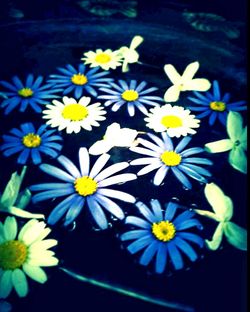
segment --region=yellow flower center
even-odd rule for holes
[[[86,84],[88,81],[87,77],[83,74],[77,73],[79,74],[74,74],[71,78],[72,83],[76,84],[77,85],[81,85],[79,86]]]
[[[79,195],[84,196],[88,196],[93,194],[97,191],[98,185],[96,181],[88,176],[82,176],[84,177],[77,178],[74,183],[75,190],[77,191]]]
[[[80,121],[87,117],[88,115],[88,110],[85,106],[78,104],[70,104],[66,106],[65,106],[62,112],[62,114],[63,118],[68,119],[69,119],[72,121]]]
[[[163,163],[168,166],[176,166],[180,164],[182,157],[177,153],[173,151],[166,151],[162,153],[160,158]]]
[[[139,96],[138,92],[137,92],[134,90],[127,90],[123,92],[121,96],[122,96],[123,99],[129,102],[137,100]]]
[[[225,111],[226,107],[226,104],[224,102],[218,101],[213,101],[215,102],[210,102],[210,108],[215,111],[221,112]]]
[[[95,61],[98,63],[104,64],[110,62],[111,58],[110,55],[109,55],[105,53],[101,53],[99,54],[95,57]]]
[[[19,95],[25,98],[27,97],[31,97],[33,95],[33,91],[29,88],[23,88],[19,90],[18,93]]]
[[[161,241],[166,242],[172,240],[174,237],[176,232],[174,224],[168,221],[160,221],[162,222],[154,223],[153,222],[152,228],[152,232],[157,239]]]
[[[27,257],[28,251],[28,249],[26,245],[20,241],[16,240],[11,240],[0,244],[0,268],[4,270],[13,270],[22,266],[25,262]]]
[[[174,128],[181,127],[183,125],[182,120],[182,119],[176,116],[172,115],[166,115],[168,116],[164,116],[161,120],[161,124],[167,128]]]
[[[40,136],[36,134],[33,133],[29,133],[23,137],[22,142],[26,147],[30,148],[34,148],[40,146],[42,141]]]

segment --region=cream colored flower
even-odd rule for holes
[[[135,49],[144,41],[143,37],[139,36],[135,36],[132,40],[130,46],[131,47],[124,46],[119,49],[119,51],[122,57],[123,57],[122,72],[126,72],[129,71],[129,67],[128,64],[135,63],[137,63],[139,58],[139,54]]]
[[[99,155],[107,152],[112,148],[116,146],[117,147],[130,147],[135,145],[135,139],[138,134],[139,133],[135,130],[127,128],[121,128],[119,124],[117,123],[113,123],[109,126],[108,126],[105,134],[102,140],[100,140],[96,142],[90,147],[89,152],[90,154],[95,155]]]
[[[28,212],[24,210],[29,203],[31,199],[31,195],[30,190],[26,189],[22,192],[20,192],[21,183],[22,183],[27,168],[28,167],[24,166],[20,175],[16,172],[13,173],[2,194],[0,194],[0,212],[5,212],[17,216],[25,218],[44,218],[44,214],[36,214]]]
[[[196,213],[211,218],[219,223],[215,231],[211,241],[207,240],[206,239],[206,243],[209,249],[214,250],[218,249],[222,241],[223,235],[225,235],[227,241],[235,247],[241,250],[247,250],[247,231],[233,222],[229,221],[233,218],[233,203],[230,197],[226,196],[222,190],[214,183],[208,183],[205,188],[205,195],[207,200],[211,206],[214,212],[207,211],[195,209]]]
[[[170,80],[173,84],[170,88],[169,87],[165,93],[164,98],[165,102],[176,102],[179,98],[180,92],[183,91],[207,91],[211,86],[211,84],[207,79],[203,78],[197,78],[193,79],[194,76],[198,70],[199,66],[199,62],[193,62],[188,65],[181,76],[176,70],[174,66],[170,64],[166,64],[164,67],[164,70],[166,74]]]
[[[45,283],[47,280],[47,276],[45,272],[41,267],[46,266],[54,266],[58,264],[58,259],[54,256],[54,252],[47,249],[57,245],[57,241],[53,239],[43,239],[47,237],[51,230],[47,228],[45,223],[32,219],[25,224],[18,233],[18,227],[15,217],[7,217],[4,223],[0,222],[0,298],[7,298],[14,287],[14,289],[20,297],[25,297],[28,292],[28,284],[26,275],[32,279],[40,283]]]
[[[195,116],[190,114],[190,110],[185,109],[180,106],[172,106],[169,104],[162,106],[158,106],[150,109],[148,116],[144,120],[148,123],[145,125],[156,132],[166,132],[171,137],[176,137],[185,136],[189,134],[194,134],[197,132],[192,128],[198,128],[200,125],[200,120],[196,119]]]
[[[108,49],[104,51],[101,49],[97,49],[96,52],[92,51],[89,51],[85,53],[83,58],[80,59],[84,61],[84,64],[90,64],[90,67],[95,67],[100,66],[103,70],[116,69],[116,67],[118,67],[122,65],[122,58],[123,58],[119,50],[113,51],[110,49]]]
[[[63,103],[56,100],[52,101],[53,105],[46,105],[47,109],[43,111],[43,118],[48,120],[46,123],[53,127],[58,127],[58,131],[65,129],[68,134],[72,133],[72,132],[76,133],[80,132],[82,128],[86,130],[91,131],[93,126],[97,127],[100,126],[98,121],[102,121],[107,118],[103,116],[106,112],[100,103],[90,104],[91,98],[89,97],[83,97],[78,100],[64,96],[63,99]]]
[[[246,154],[247,146],[247,126],[243,128],[243,120],[240,114],[236,112],[230,111],[227,118],[227,132],[229,138],[205,144],[205,147],[208,152],[215,153],[224,152],[229,151],[229,155],[228,160],[232,167],[241,172],[247,174],[247,158]]]

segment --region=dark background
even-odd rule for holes
[[[145,40],[139,48],[141,65],[136,64],[131,66],[131,71],[125,75],[127,79],[145,80],[159,88],[158,95],[163,95],[169,83],[163,69],[164,64],[171,63],[181,72],[188,63],[196,60],[200,61],[199,77],[206,77],[211,81],[218,78],[223,90],[231,92],[234,100],[246,99],[246,30],[247,8],[246,1],[165,1],[155,0],[151,2],[138,1],[136,18],[129,18],[118,12],[110,17],[101,17],[81,8],[75,0],[2,1],[0,2],[0,44],[1,58],[0,71],[1,79],[8,80],[15,74],[24,79],[28,73],[41,74],[47,77],[59,66],[64,66],[69,63],[75,66],[80,62],[83,52],[98,48],[109,48],[116,49],[129,44],[134,35],[142,35]],[[199,260],[179,272],[169,272],[161,276],[152,275],[152,268],[141,267],[137,262],[137,257],[129,255],[119,239],[119,234],[127,230],[121,222],[111,220],[113,225],[106,231],[98,231],[94,229],[85,209],[76,221],[76,229],[64,229],[60,224],[53,229],[51,237],[58,239],[59,243],[56,251],[61,267],[69,268],[80,274],[159,298],[188,305],[198,312],[246,311],[247,288],[246,283],[246,253],[235,249],[224,240],[221,249],[215,252],[201,251]],[[47,268],[49,279],[44,286],[29,280],[30,291],[26,299],[20,299],[13,293],[8,299],[13,305],[13,311],[111,311],[139,311],[160,312],[177,310],[164,308],[77,281],[57,268]],[[151,198],[159,198],[162,203],[176,197],[184,204],[190,206],[194,204],[203,209],[211,209],[203,196],[204,186],[194,182],[194,191],[185,191],[174,178],[157,188],[152,186],[149,179],[153,176],[147,175],[140,180],[144,185],[135,181],[124,185],[122,190],[127,191],[146,203]],[[233,200],[235,209],[233,221],[246,228],[247,186],[246,176],[235,170],[227,163],[227,154],[209,155],[215,164],[212,169],[213,179]],[[84,145],[88,147],[103,134],[107,125],[115,121],[124,126],[146,130],[144,123],[140,120],[124,118],[124,110],[117,113],[108,113],[108,121],[103,122],[101,128],[89,133],[83,130],[80,134],[68,136],[63,132],[64,144],[62,153],[78,164],[78,148]],[[215,13],[226,18],[225,25],[239,25],[240,38],[230,39],[221,31],[204,33],[191,27],[182,17],[183,11]],[[16,111],[7,116],[0,111],[0,130],[2,134],[26,121],[31,121],[38,126],[42,121],[41,117],[30,111],[21,114]],[[220,125],[209,129],[205,121],[193,141],[193,146],[202,146],[209,141],[218,140],[218,134],[226,130]],[[0,154],[1,174],[1,191],[9,179],[11,172],[21,169],[15,162],[15,157],[6,159]],[[39,171],[37,167],[30,165],[24,181],[24,186],[41,181],[48,181],[49,177]],[[123,149],[112,149],[112,161],[128,160],[134,156]],[[29,209],[38,212],[49,213],[54,204],[47,201]],[[215,225],[206,219],[200,219],[206,229],[203,234],[206,238],[212,235]],[[121,204],[128,213],[134,212],[134,206]],[[110,73],[114,77],[121,78],[120,69]],[[108,2],[105,7],[117,7],[113,0]],[[184,107],[187,103],[184,95],[181,103]],[[125,1],[120,1],[120,5],[130,5]],[[138,167],[130,169],[136,173]]]

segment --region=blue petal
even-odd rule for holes
[[[178,168],[180,170],[190,177],[198,181],[203,183],[207,183],[207,179],[197,172],[191,169],[188,165],[189,164],[185,165],[186,164],[182,165],[179,165]]]
[[[149,233],[148,230],[132,230],[130,231],[129,231],[121,235],[120,239],[123,241],[127,240],[136,239],[140,238],[148,234]]]
[[[164,146],[165,150],[172,151],[173,149],[173,144],[171,139],[166,132],[165,132],[161,133],[161,134],[164,144]]]
[[[211,175],[211,173],[207,170],[201,167],[196,165],[190,164],[184,163],[186,164],[182,164],[181,166],[182,170],[183,168],[187,168],[198,174],[210,177]]]
[[[165,213],[164,220],[171,221],[173,218],[176,212],[177,206],[179,206],[175,203],[171,202],[170,201],[167,205]]]
[[[157,222],[157,220],[148,207],[143,203],[139,201],[135,204],[137,208],[138,208],[140,212],[146,219],[152,223]]]
[[[147,246],[142,255],[140,258],[140,264],[145,266],[149,264],[150,260],[151,261],[155,254],[158,248],[159,244],[159,242],[155,240],[156,241],[153,241]]]
[[[188,219],[190,220],[185,220],[181,222],[178,223],[178,225],[176,225],[176,230],[178,231],[190,228],[190,227],[194,227],[195,226],[201,229],[202,229],[202,226],[200,222],[196,219]]]
[[[74,203],[69,209],[66,215],[64,225],[66,226],[73,222],[77,217],[80,213],[83,207],[85,200],[83,197],[78,196],[74,201]]]
[[[24,146],[20,145],[18,146],[16,146],[12,148],[10,148],[7,150],[3,152],[3,155],[7,157],[11,155],[19,152],[23,150],[24,148]]]
[[[199,236],[195,234],[186,232],[179,232],[175,235],[177,236],[189,241],[190,241],[200,246],[201,247],[205,246],[204,245],[204,240]]]
[[[209,118],[209,125],[213,126],[212,125],[214,124],[218,114],[217,112],[212,112]]]
[[[123,89],[123,91],[130,89],[129,88],[127,83],[123,80],[118,80],[119,83]]]
[[[123,219],[125,216],[123,211],[115,202],[104,196],[99,194],[94,194],[93,196],[97,202],[113,215],[119,219]]]
[[[32,185],[28,188],[32,191],[51,190],[56,189],[70,189],[74,190],[73,184],[71,183],[42,183],[40,184],[39,184]]]
[[[192,147],[194,148],[190,148],[186,150],[185,150],[180,153],[181,157],[187,157],[191,155],[199,153],[204,152],[204,149],[199,147]]]
[[[48,218],[48,224],[52,225],[56,223],[66,212],[72,205],[75,201],[78,196],[79,195],[73,194],[69,196],[56,206],[50,214]]]
[[[148,222],[140,218],[132,216],[128,216],[125,221],[126,224],[130,224],[140,227],[140,228],[149,229],[151,230],[152,225]]]
[[[184,240],[179,237],[175,237],[175,239],[174,241],[176,245],[182,252],[186,254],[186,255],[191,261],[195,261],[197,258],[197,254],[191,246]]]
[[[12,79],[13,82],[18,89],[23,89],[24,87],[24,86],[20,79],[18,78],[20,77],[14,76]]]
[[[76,179],[72,176],[68,174],[62,170],[54,166],[53,166],[46,164],[41,164],[39,167],[40,169],[46,173],[55,177],[61,180],[68,182],[74,182],[75,180]]]
[[[62,155],[60,156],[59,156],[57,160],[58,160],[58,162],[62,164],[64,167],[75,179],[81,177],[81,174],[77,167],[76,167],[72,161],[71,161],[66,157]]]
[[[172,171],[176,177],[187,189],[191,189],[192,187],[192,186],[190,182],[186,176],[177,168],[175,167],[171,167]]]
[[[135,91],[137,91],[139,94],[141,90],[142,91],[147,84],[145,81],[142,81],[137,87]]]
[[[93,198],[95,197],[88,196],[87,199],[88,207],[91,214],[98,226],[102,229],[107,229],[108,225],[108,223],[105,215],[101,207],[98,202]]]
[[[219,86],[218,81],[214,80],[213,83],[213,87],[214,99],[215,101],[219,101],[220,99],[220,90]]]
[[[169,241],[167,245],[168,252],[173,265],[176,270],[182,269],[184,265],[182,257],[179,251],[176,247],[174,241]]]
[[[151,233],[149,234],[144,236],[138,239],[132,243],[127,247],[128,251],[133,254],[144,248],[150,244],[154,239],[152,237]]]
[[[154,213],[156,222],[162,221],[163,219],[162,209],[160,203],[157,199],[151,199],[150,203],[152,208],[153,212]]]
[[[41,157],[38,149],[36,148],[32,148],[31,153],[31,157],[34,164],[38,164],[41,163]]]
[[[196,118],[199,118],[197,119],[202,118],[203,118],[209,115],[210,113],[211,115],[211,110],[209,109],[207,110],[206,111],[202,113],[197,115]]]
[[[32,90],[34,78],[33,74],[29,74],[27,77],[26,82],[26,87],[31,88]]]
[[[75,191],[70,188],[66,187],[68,188],[62,189],[55,189],[38,193],[39,194],[34,195],[32,199],[34,203],[36,203],[40,201],[44,201],[45,200],[54,198],[69,195],[71,194]]]
[[[175,149],[175,152],[178,153],[182,152],[184,148],[188,145],[192,138],[189,136],[187,136],[183,138],[178,144]]]
[[[179,225],[179,223],[180,223],[187,220],[191,219],[195,214],[193,211],[187,210],[183,212],[175,218],[174,222],[173,222],[175,226]]]
[[[42,76],[38,76],[35,81],[33,85],[33,89],[35,89],[39,88],[39,87],[41,84],[43,80],[43,77]]]
[[[94,88],[90,86],[86,86],[85,88],[88,93],[94,97],[96,97],[98,95]]]
[[[156,258],[156,265],[155,270],[156,268],[156,273],[162,274],[161,273],[165,270],[167,259],[167,252],[168,254],[167,248],[167,244],[161,243],[159,241],[158,246],[158,248]]]
[[[189,157],[191,158],[186,158],[182,159],[182,164],[190,163],[199,164],[209,165],[213,165],[213,162],[210,160],[205,158],[193,157]]]
[[[26,164],[28,158],[30,154],[30,150],[29,148],[25,148],[21,153],[18,158],[17,161],[19,164]]]
[[[77,86],[75,89],[74,94],[76,98],[77,99],[78,99],[82,96],[83,90],[84,89],[80,86]]]

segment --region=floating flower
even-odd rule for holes
[[[114,174],[130,166],[127,162],[122,162],[111,165],[102,171],[111,155],[104,154],[97,159],[91,170],[90,167],[90,161],[88,152],[86,148],[80,148],[79,155],[80,171],[66,156],[59,156],[57,159],[62,166],[66,169],[66,172],[54,166],[47,164],[40,165],[40,169],[46,173],[65,182],[63,183],[46,183],[34,185],[30,187],[30,191],[43,191],[33,196],[33,203],[62,196],[68,196],[64,200],[55,207],[48,219],[48,224],[55,224],[66,213],[64,225],[67,225],[73,222],[79,214],[87,201],[89,210],[97,224],[102,229],[106,229],[108,225],[107,219],[103,211],[102,207],[119,219],[124,219],[124,214],[121,208],[113,201],[109,199],[109,197],[118,199],[126,202],[135,203],[135,198],[127,193],[107,188],[106,187],[111,185],[123,183],[137,178],[135,174],[125,173],[112,176]]]
[[[28,212],[24,210],[29,203],[31,199],[31,195],[30,190],[26,189],[22,192],[20,192],[21,183],[22,183],[27,168],[28,167],[24,166],[20,175],[16,172],[13,173],[2,194],[0,194],[0,212],[4,212],[9,213],[13,215],[25,218],[44,218],[44,215],[40,214],[35,214]]]
[[[106,88],[101,88],[99,90],[109,94],[107,95],[102,95],[98,96],[98,99],[103,99],[108,100],[103,104],[106,106],[112,105],[112,111],[115,112],[119,110],[122,105],[127,104],[127,108],[128,112],[131,117],[135,115],[135,107],[137,107],[142,113],[147,114],[148,112],[144,105],[148,105],[155,106],[160,105],[156,102],[164,100],[160,97],[156,96],[152,96],[146,95],[158,89],[154,87],[144,89],[147,84],[146,82],[142,82],[138,84],[136,80],[131,80],[129,84],[123,80],[118,80],[119,85],[114,83],[110,83],[110,85],[114,90]]]
[[[185,136],[188,134],[194,134],[197,132],[192,128],[198,128],[199,126],[200,120],[196,119],[194,115],[191,115],[189,110],[187,110],[180,106],[171,106],[170,104],[166,104],[166,105],[159,107],[152,108],[148,114],[148,116],[144,120],[149,123],[145,125],[156,132],[165,132],[171,137],[176,137]]]
[[[194,75],[195,75],[199,68],[199,62],[193,62],[188,65],[182,75],[182,76],[177,72],[174,66],[170,64],[166,64],[164,67],[164,70],[166,74],[170,80],[173,84],[170,88],[169,87],[165,93],[164,98],[165,102],[175,102],[179,99],[180,93],[180,92],[185,91],[193,91],[191,90],[200,91],[207,91],[211,86],[210,82],[207,79],[203,78],[199,78],[193,79]]]
[[[70,94],[68,93],[74,92],[74,97],[78,99],[86,92],[96,98],[97,93],[94,87],[108,87],[108,83],[114,80],[111,78],[103,77],[109,74],[108,72],[97,72],[100,68],[95,68],[88,71],[86,67],[82,63],[76,68],[69,64],[64,68],[58,68],[58,70],[61,74],[59,75],[55,74],[48,76],[51,78],[47,81],[55,87],[60,87],[64,88],[63,95]]]
[[[229,111],[239,111],[246,110],[247,106],[242,105],[247,103],[245,101],[241,101],[229,103],[230,97],[230,93],[225,93],[222,97],[220,90],[219,83],[215,80],[213,83],[213,93],[207,91],[204,96],[198,92],[193,92],[197,97],[186,97],[198,106],[189,106],[188,108],[193,111],[202,112],[195,117],[201,118],[209,116],[209,124],[212,125],[214,124],[217,118],[218,118],[220,122],[224,125],[226,124],[227,115]]]
[[[119,50],[115,51],[113,51],[110,49],[108,49],[104,51],[101,49],[97,49],[96,52],[92,51],[89,51],[85,53],[83,58],[80,59],[84,61],[84,64],[90,64],[90,67],[100,67],[104,70],[115,69],[120,66],[122,65],[122,55],[120,55],[120,51]]]
[[[243,121],[241,116],[239,113],[229,111],[227,119],[227,132],[230,139],[224,139],[217,141],[205,144],[205,147],[208,152],[215,153],[230,151],[229,154],[229,162],[232,166],[234,168],[239,171],[243,173],[247,173],[247,159],[246,155],[247,145],[247,126],[243,129]]]
[[[135,139],[138,134],[139,133],[135,130],[128,128],[121,128],[119,124],[117,123],[113,123],[109,126],[108,126],[104,136],[103,139],[96,142],[90,147],[89,152],[90,154],[95,155],[99,155],[108,152],[111,148],[116,147],[131,147],[134,143],[135,145]]]
[[[62,140],[61,136],[54,134],[56,130],[47,130],[47,126],[45,125],[40,126],[37,131],[32,123],[25,123],[20,126],[20,129],[14,128],[10,131],[10,135],[3,135],[4,143],[0,146],[0,150],[4,151],[3,155],[7,157],[17,153],[20,153],[17,160],[18,164],[26,164],[29,157],[35,165],[41,163],[41,152],[54,158],[58,156],[58,152],[62,150],[62,145],[53,141],[60,141]]]
[[[5,114],[9,114],[14,108],[20,105],[19,112],[25,112],[29,104],[37,113],[42,111],[41,105],[48,104],[51,99],[59,98],[59,96],[55,93],[63,91],[57,87],[51,91],[51,86],[47,84],[42,86],[41,85],[43,81],[43,76],[38,76],[35,80],[33,75],[29,74],[27,77],[26,82],[23,84],[21,80],[16,76],[12,77],[13,85],[5,81],[0,81],[0,85],[10,90],[3,93],[9,97],[1,103],[1,107],[5,109]]]
[[[147,266],[153,259],[156,255],[155,268],[156,273],[163,273],[166,267],[168,255],[172,263],[174,269],[178,270],[184,268],[184,261],[181,252],[192,261],[194,261],[198,258],[197,254],[189,242],[196,244],[203,248],[204,240],[198,235],[185,230],[195,227],[202,230],[202,226],[198,220],[193,218],[196,213],[187,210],[175,217],[176,211],[178,207],[177,203],[169,202],[166,206],[165,212],[163,211],[158,200],[151,200],[151,211],[147,206],[141,202],[137,202],[136,205],[143,217],[141,218],[134,216],[127,216],[125,220],[125,224],[130,224],[138,228],[127,232],[120,236],[122,241],[131,240],[135,241],[127,246],[128,251],[133,254],[145,249],[140,257],[139,263],[142,265]]]
[[[217,250],[222,242],[223,234],[226,236],[228,242],[238,249],[243,250],[247,250],[247,231],[243,228],[230,221],[233,215],[233,203],[230,197],[226,196],[222,190],[214,183],[210,183],[205,186],[205,196],[207,200],[211,206],[214,212],[207,211],[196,209],[195,208],[195,212],[201,215],[211,218],[219,223],[215,231],[211,241],[206,240],[207,247],[212,250]]]
[[[124,46],[119,49],[119,51],[123,58],[122,71],[123,72],[127,72],[129,71],[129,67],[128,64],[135,63],[137,63],[139,58],[139,54],[135,49],[144,41],[143,37],[139,36],[135,36],[132,40],[130,46],[131,47]]]
[[[187,188],[191,190],[192,186],[186,175],[200,182],[207,183],[207,177],[211,177],[211,173],[207,170],[197,165],[212,165],[211,161],[205,158],[193,157],[188,157],[190,156],[204,151],[204,149],[199,147],[194,147],[184,150],[184,149],[190,141],[192,137],[184,137],[174,149],[172,141],[170,138],[165,132],[161,133],[162,139],[161,139],[155,135],[148,133],[147,135],[152,139],[154,143],[141,138],[136,139],[138,143],[145,147],[131,147],[130,150],[137,153],[145,155],[150,157],[137,158],[129,163],[132,165],[147,165],[136,174],[139,175],[144,175],[154,170],[158,169],[154,177],[153,183],[158,186],[162,183],[168,171],[171,170],[179,181]]]
[[[64,96],[62,102],[55,100],[51,102],[54,104],[46,105],[47,109],[43,111],[43,118],[48,120],[46,123],[53,127],[58,127],[59,132],[60,131],[66,128],[66,132],[69,134],[73,132],[76,133],[80,132],[82,128],[88,131],[91,131],[93,126],[97,127],[100,126],[98,121],[102,121],[107,118],[103,116],[106,112],[101,105],[101,103],[96,103],[90,104],[91,98],[83,96],[80,100],[78,100]]]
[[[45,283],[47,280],[47,276],[45,272],[41,267],[46,266],[54,266],[58,264],[58,259],[54,256],[54,252],[47,249],[57,245],[57,241],[53,239],[43,239],[50,233],[50,229],[46,228],[46,224],[33,219],[27,222],[18,233],[17,224],[15,217],[7,217],[4,223],[0,222],[0,298],[7,298],[14,287],[14,289],[20,297],[25,297],[28,292],[28,284],[26,275],[32,279],[40,283]]]

